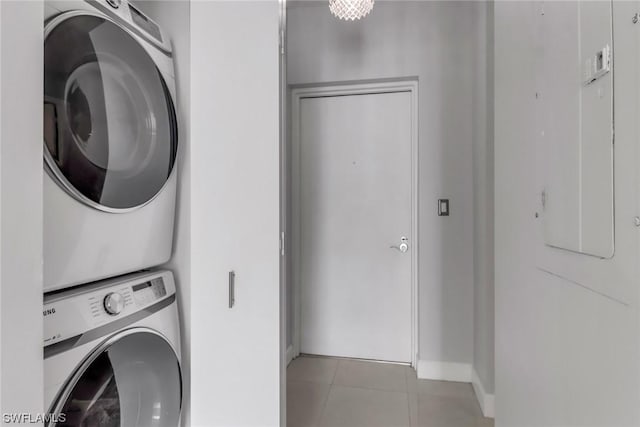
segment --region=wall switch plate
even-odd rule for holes
[[[438,216],[449,216],[449,199],[439,199],[438,202]]]

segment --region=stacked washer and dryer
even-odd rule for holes
[[[170,41],[160,27],[126,0],[45,1],[44,37],[44,301],[44,347],[45,405],[50,411],[50,426],[148,426],[167,427],[179,425],[182,398],[182,383],[180,363],[180,339],[174,278],[170,271],[148,269],[167,262],[171,256],[176,196],[176,161],[178,138],[175,108],[174,66]]]

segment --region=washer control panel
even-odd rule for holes
[[[110,289],[100,292],[100,291],[93,293],[87,297],[87,302],[89,306],[91,318],[100,323],[104,323],[110,320],[110,318],[118,317],[126,311],[128,313],[133,306],[133,301],[132,292],[129,286],[123,286]]]
[[[132,286],[135,302],[140,305],[144,305],[159,299],[167,295],[166,287],[162,278],[157,278],[134,286]]]
[[[125,303],[125,298],[118,292],[111,292],[105,296],[103,303],[106,312],[111,315],[117,315],[121,313],[124,307]]]
[[[77,290],[70,290],[51,296],[45,296],[43,311],[44,321],[44,345],[47,346],[75,336],[143,310],[175,294],[175,286],[172,273],[167,270],[155,273],[140,273],[117,279],[113,279],[85,286]]]

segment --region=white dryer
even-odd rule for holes
[[[126,0],[45,1],[44,84],[44,292],[50,291],[135,271],[164,263],[171,256],[176,195],[176,159],[178,147],[178,134],[175,107],[175,80],[171,44],[162,29]]]
[[[49,410],[47,426],[102,427],[175,427],[179,426],[182,401],[182,380],[180,364],[180,337],[173,276],[168,270],[135,274],[46,295],[44,301],[44,362],[45,404]]]

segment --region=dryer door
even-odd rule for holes
[[[182,398],[181,373],[178,359],[170,344],[160,335],[151,330],[143,328],[134,328],[116,335],[107,341],[85,360],[61,392],[51,411],[52,417],[48,426],[107,427],[165,427],[178,426],[180,419],[181,402]]]
[[[176,117],[170,91],[154,61],[142,45],[126,30],[102,15],[76,11],[59,15],[46,25],[44,51],[44,123],[45,161],[48,173],[71,195],[94,208],[112,212],[127,211],[146,204],[158,194],[168,179],[174,166],[177,150]]]

